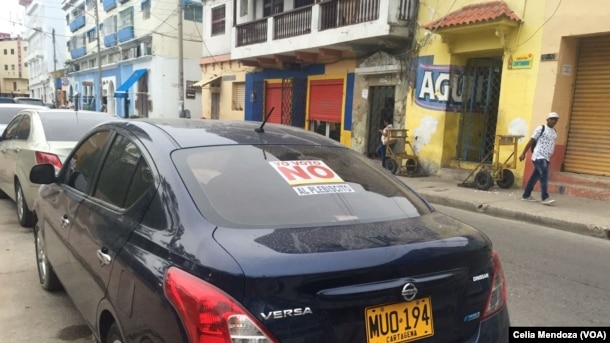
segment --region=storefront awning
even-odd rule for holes
[[[115,99],[116,98],[125,98],[127,95],[128,90],[133,86],[133,84],[139,80],[147,71],[147,69],[137,69],[139,70],[135,70],[127,80],[117,88],[114,94]]]
[[[220,76],[215,76],[213,77],[208,79],[204,79],[197,82],[192,85],[194,87],[202,87],[222,77]]]

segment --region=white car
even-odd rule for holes
[[[4,131],[8,124],[15,116],[19,112],[24,109],[31,108],[37,108],[42,109],[45,107],[32,105],[31,104],[23,103],[18,104],[13,102],[14,103],[4,103],[0,101],[0,136]]]
[[[98,124],[107,121],[117,118],[112,115],[100,112],[65,110],[57,110],[29,105],[28,109],[21,110],[9,123],[0,137],[0,197],[9,197],[17,203],[17,213],[20,224],[26,228],[32,225],[32,214],[31,209],[38,193],[39,185],[31,183],[29,177],[30,171],[34,165],[47,163],[55,166],[58,171],[65,157],[80,139],[83,134]]]

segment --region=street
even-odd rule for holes
[[[610,326],[610,264],[610,241],[589,237],[515,221],[494,218],[488,215],[437,206],[439,210],[481,229],[492,239],[495,249],[500,253],[507,279],[509,308],[512,326]],[[0,252],[0,342],[60,342],[91,343],[93,339],[83,320],[64,292],[48,293],[38,285],[32,230],[19,227],[14,212],[16,207],[10,200],[2,199],[0,203],[0,240],[4,245]]]
[[[509,310],[512,326],[610,326],[610,241],[516,221],[494,218],[490,216],[442,206],[434,206],[438,209],[460,220],[478,228],[489,236],[500,255],[507,281]]]

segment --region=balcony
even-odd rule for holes
[[[414,33],[416,23],[419,0],[328,0],[278,13],[268,17],[255,19],[245,22],[240,22],[234,27],[231,57],[252,66],[279,65],[286,61],[301,63],[306,62],[322,62],[342,57],[364,55],[382,48],[388,51],[404,49]],[[285,8],[294,2],[285,0]],[[259,7],[254,13],[263,13]]]
[[[85,18],[84,14],[79,16],[74,18],[74,19],[70,24],[70,31],[73,32],[74,32],[81,28],[85,26]]]
[[[116,33],[112,33],[114,34],[110,34],[103,37],[104,45],[106,47],[110,47],[116,45],[117,45],[118,42]]]
[[[120,42],[124,42],[134,38],[135,37],[134,32],[134,28],[133,26],[130,26],[119,29],[117,33],[119,43]]]
[[[77,48],[70,51],[71,57],[73,59],[79,58],[80,57],[85,56],[86,52],[86,51],[85,47],[79,47],[81,48]]]
[[[103,8],[105,12],[107,12],[117,7],[117,3],[116,0],[103,0]]]

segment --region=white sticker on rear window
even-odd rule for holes
[[[351,193],[355,192],[349,185],[345,184],[338,184],[332,185],[313,185],[297,186],[292,188],[297,192],[299,196],[311,195],[328,194]]]
[[[273,161],[268,163],[288,182],[289,185],[317,184],[340,183],[344,182],[337,173],[336,173],[322,161],[316,160],[301,160],[297,161]]]

